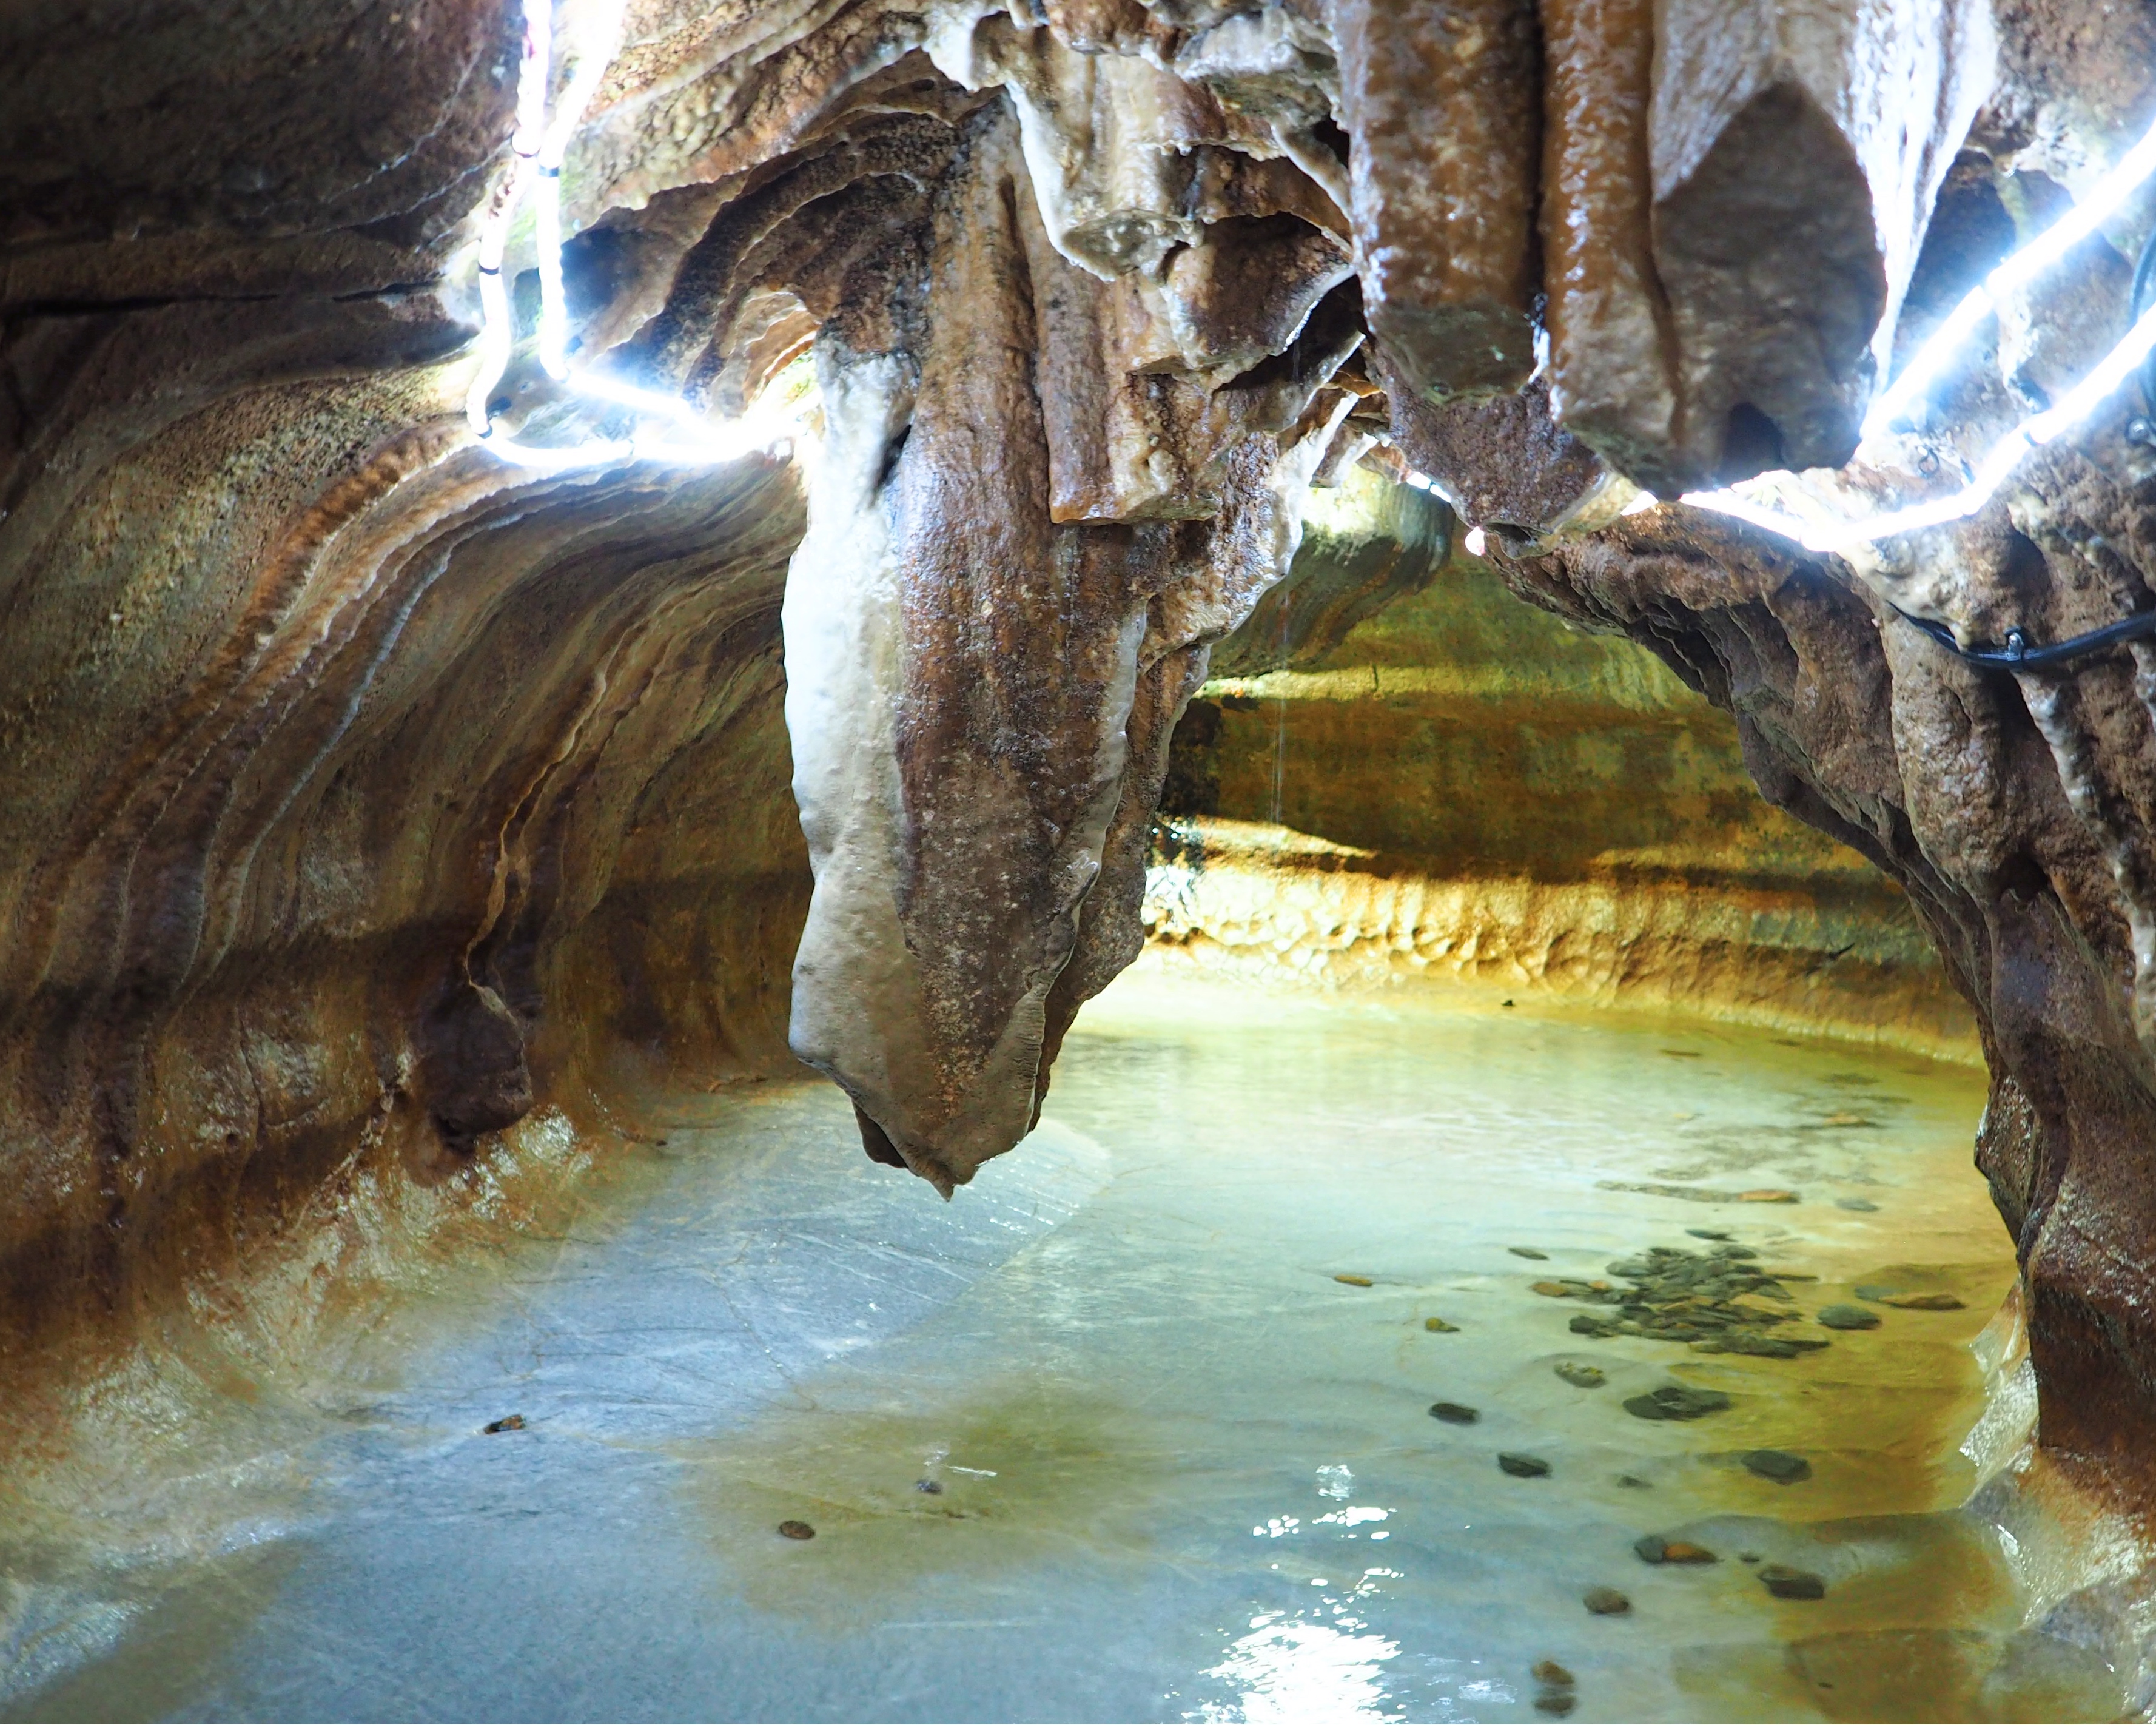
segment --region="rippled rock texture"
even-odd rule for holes
[[[853,1096],[869,1152],[950,1189],[1026,1132],[1072,1016],[1138,949],[1146,846],[1176,720],[1225,638],[1292,563],[1306,496],[1366,464],[1432,475],[1531,598],[1593,628],[1630,632],[1736,716],[1747,764],[1771,798],[1892,874],[1974,1003],[1996,1084],[1979,1153],[2025,1253],[2050,1441],[2116,1449],[2156,1414],[2145,1147],[2156,1141],[2156,761],[2146,647],[2015,677],[1969,670],[1884,603],[1983,639],[2064,634],[2148,603],[2152,457],[2124,439],[2125,398],[2041,454],[1972,522],[1838,562],[1637,502],[1651,490],[1847,463],[1881,375],[1979,271],[2088,184],[2150,112],[2148,14],[2090,0],[1335,0],[764,4],[562,0],[557,70],[609,59],[563,173],[572,361],[728,416],[767,391],[816,393],[801,454],[687,470],[628,461],[547,475],[477,449],[459,410],[475,366],[475,225],[504,184],[522,26],[502,0],[102,10],[30,0],[0,20],[0,846],[4,1277],[18,1309],[129,1308],[158,1286],[371,1180],[438,1178],[535,1106],[814,1063]],[[1808,487],[1827,505],[1919,494],[2076,377],[2124,328],[2138,204],[2004,311],[1922,425]],[[624,429],[532,362],[536,258],[524,229],[510,249],[521,344],[493,408],[505,429],[557,445]]]
[[[1680,1009],[1794,1032],[1833,1031],[1967,1062],[1976,1055],[1968,1002],[1948,981],[1906,896],[1865,858],[1759,798],[1732,720],[1633,641],[1579,629],[1516,601],[1496,568],[1441,531],[1445,511],[1426,495],[1367,475],[1314,497],[1296,565],[1214,655],[1212,675],[1176,732],[1145,912],[1163,963],[1327,989],[1465,982],[1499,1002]]]

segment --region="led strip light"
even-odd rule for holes
[[[2060,437],[2092,414],[2156,351],[2156,305],[2152,307],[2086,377],[2056,405],[2028,418],[1992,445],[1958,491],[1853,520],[1835,519],[1824,507],[1810,520],[1753,500],[1735,488],[1683,493],[1680,501],[1737,519],[1823,553],[1841,552],[1881,539],[1968,517],[1983,507],[2030,452]],[[2007,294],[2033,281],[2090,235],[2156,172],[2156,126],[2152,126],[2082,200],[2049,228],[1993,270],[1949,314],[1868,411],[1861,435],[1867,442],[1884,435],[1910,416]],[[1442,487],[1429,475],[1410,470],[1409,483],[1443,495]],[[1657,501],[1644,492],[1625,512],[1654,507]]]
[[[2066,433],[2094,412],[2156,351],[2156,307],[2139,318],[2124,338],[2054,407],[2032,416],[1995,442],[1978,464],[1962,490],[1855,521],[1808,520],[1751,501],[1734,489],[1684,493],[1680,500],[1687,505],[1731,516],[1799,542],[1815,553],[1840,552],[1890,536],[1964,518],[1980,511],[2029,453]]]
[[[773,449],[790,439],[798,428],[789,415],[759,405],[742,418],[716,424],[683,400],[595,372],[572,372],[567,359],[569,323],[562,264],[561,169],[568,144],[609,63],[606,54],[588,51],[581,57],[550,122],[546,101],[553,63],[552,0],[524,0],[525,44],[519,74],[513,164],[495,208],[483,223],[477,244],[483,325],[479,345],[480,368],[468,392],[465,413],[481,446],[509,465],[545,471],[565,471],[634,460],[707,466]],[[503,270],[510,230],[527,196],[534,198],[541,296],[536,348],[543,370],[578,395],[673,424],[663,433],[639,427],[627,439],[593,439],[562,448],[525,444],[494,430],[491,398],[513,357],[514,324]],[[611,39],[619,29],[624,0],[613,0],[599,22],[603,39]]]
[[[1891,536],[1968,517],[1983,507],[2030,452],[2063,435],[2097,410],[2156,350],[2156,309],[2151,309],[2065,398],[1994,442],[1958,491],[1853,521],[1804,518],[1754,502],[1733,488],[1683,494],[1682,502],[1746,521],[1822,553],[1842,552]],[[2156,126],[2152,126],[2071,209],[2033,240],[1998,265],[1954,307],[1869,409],[1861,430],[1862,442],[1884,437],[1916,410],[2007,295],[2031,283],[2095,232],[2156,172]]]

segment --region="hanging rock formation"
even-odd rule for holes
[[[4,1280],[18,1312],[130,1305],[359,1181],[435,1178],[535,1107],[783,1068],[779,1034],[855,1098],[868,1150],[949,1190],[1029,1129],[1073,1015],[1137,952],[1145,850],[1172,729],[1208,660],[1294,557],[1304,495],[1360,462],[1428,474],[1538,603],[1645,642],[1738,717],[1762,787],[1902,880],[1982,1019],[1995,1089],[1979,1152],[2026,1256],[2048,1441],[2116,1449],[2156,1413],[2143,1147],[2156,1142],[2156,662],[2141,644],[2043,672],[1973,670],[1889,608],[1981,640],[2055,639],[2148,605],[2156,459],[2124,436],[2125,396],[2038,456],[1971,522],[1830,560],[1640,497],[1788,467],[1815,508],[1925,495],[2117,339],[2148,208],[2133,204],[2002,316],[1922,423],[1848,463],[1880,377],[1979,273],[2113,161],[2156,106],[2146,12],[2076,0],[1917,0],[1896,7],[1713,0],[1102,0],[788,8],[562,0],[556,91],[580,59],[609,57],[563,172],[572,362],[725,415],[814,382],[802,454],[685,470],[626,459],[548,473],[476,448],[461,413],[479,317],[472,239],[507,170],[521,27],[505,0],[341,1],[270,13],[209,0],[165,23],[36,3],[0,21],[0,890]],[[623,433],[629,417],[553,382],[531,355],[537,261],[521,232],[510,252],[518,347],[492,403],[497,425],[538,445]]]

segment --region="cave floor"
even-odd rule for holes
[[[1041,1132],[944,1206],[918,1181],[867,1163],[834,1089],[773,1086],[668,1115],[657,1142],[585,1179],[566,1226],[516,1230],[413,1282],[301,1368],[242,1371],[200,1330],[126,1394],[171,1405],[155,1455],[13,1499],[0,1640],[8,1717],[1368,1720],[1580,1719],[2042,1717],[2118,1708],[2104,1671],[2025,1630],[2010,1540],[1964,1502],[2020,1430],[2007,1344],[2011,1251],[1969,1158],[1983,1086],[1971,1070],[1698,1024],[1472,1009],[1445,993],[1346,1004],[1139,972],[1091,1007],[1065,1054]],[[1570,1330],[1594,1306],[1533,1291],[1537,1279],[1594,1279],[1652,1245],[1708,1252],[1717,1230],[1791,1273],[1799,1332],[1833,1344],[1787,1361]],[[1959,1298],[1961,1310],[1867,1307],[1878,1327],[1834,1332],[1813,1315],[1872,1283]],[[1672,1384],[1727,1394],[1730,1407],[1691,1422],[1640,1419],[1624,1402]],[[1711,1548],[1719,1562],[1648,1565],[1633,1543],[1650,1532]],[[1778,1600],[1759,1579],[1775,1563],[1820,1578],[1824,1599]],[[1802,1455],[1812,1476],[1783,1486],[1742,1465],[1762,1447]],[[1630,1610],[1596,1615],[1583,1601],[1598,1586],[1627,1595]],[[1502,1471],[1501,1451],[1548,1463],[1541,1477]],[[1434,1399],[1476,1409],[1472,1425],[1431,1418]],[[1599,1368],[1604,1384],[1578,1388],[1558,1364]]]

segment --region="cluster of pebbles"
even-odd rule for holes
[[[1756,1250],[1740,1245],[1720,1242],[1704,1253],[1659,1246],[1609,1266],[1609,1274],[1629,1284],[1622,1288],[1607,1281],[1556,1278],[1534,1282],[1534,1292],[1612,1308],[1609,1314],[1581,1313],[1570,1321],[1573,1332],[1597,1338],[1630,1336],[1691,1344],[1695,1351],[1787,1358],[1831,1345],[1823,1338],[1775,1333],[1801,1317],[1785,1283],[1817,1280],[1799,1272],[1762,1268]]]
[[[1832,1345],[1826,1338],[1784,1331],[1803,1317],[1787,1284],[1817,1281],[1810,1273],[1761,1266],[1756,1250],[1730,1242],[1716,1230],[1686,1230],[1716,1243],[1706,1252],[1655,1245],[1643,1255],[1609,1264],[1608,1272],[1625,1283],[1556,1277],[1535,1281],[1536,1293],[1612,1308],[1608,1313],[1578,1313],[1569,1322],[1573,1333],[1601,1339],[1625,1335],[1689,1344],[1695,1352],[1788,1359]],[[1876,1328],[1882,1320],[1874,1307],[1927,1311],[1960,1310],[1964,1302],[1950,1293],[1864,1285],[1855,1291],[1862,1304],[1834,1303],[1820,1307],[1814,1320],[1824,1328],[1845,1332]],[[1635,1407],[1644,1418],[1673,1417]]]
[[[1604,1309],[1574,1315],[1568,1326],[1574,1333],[1599,1339],[1630,1336],[1688,1345],[1696,1352],[1788,1359],[1832,1345],[1826,1338],[1789,1331],[1804,1316],[1788,1284],[1816,1283],[1815,1275],[1762,1265],[1758,1251],[1731,1240],[1723,1230],[1686,1230],[1707,1245],[1699,1251],[1658,1245],[1608,1266],[1609,1281],[1548,1276],[1531,1284],[1535,1293]],[[1876,1307],[1928,1311],[1959,1309],[1964,1302],[1948,1293],[1866,1285],[1854,1290],[1862,1305],[1828,1304],[1812,1315],[1820,1327],[1841,1331],[1875,1327],[1881,1322]],[[1667,1384],[1623,1401],[1625,1410],[1644,1420],[1690,1421],[1728,1409],[1732,1399],[1717,1391]],[[1782,1600],[1816,1601],[1827,1591],[1823,1577],[1745,1552],[1738,1556],[1769,1594]],[[1563,1666],[1548,1659],[1534,1666],[1536,1711],[1554,1717],[1569,1715],[1577,1702],[1576,1679]],[[1712,1565],[1721,1561],[1715,1553],[1693,1542],[1650,1533],[1635,1542],[1634,1553],[1647,1565]],[[1790,1452],[1758,1449],[1740,1457],[1746,1471],[1781,1486],[1799,1484],[1813,1477],[1810,1461]],[[1631,1600],[1617,1589],[1595,1585],[1581,1595],[1586,1609],[1599,1617],[1630,1615]],[[1606,1386],[1609,1375],[1600,1366],[1563,1360],[1552,1368],[1567,1384],[1587,1391]],[[1505,1451],[1496,1457],[1502,1472],[1518,1478],[1548,1477],[1551,1466],[1540,1457]],[[1457,1426],[1480,1423],[1479,1409],[1456,1402],[1438,1401],[1428,1409],[1433,1419]],[[1522,1259],[1546,1262],[1548,1254],[1538,1249],[1513,1245],[1507,1250]],[[1458,1327],[1440,1317],[1425,1317],[1425,1329],[1453,1333]],[[1341,1273],[1334,1280],[1355,1286],[1373,1286],[1369,1277]],[[1628,1475],[1620,1484],[1644,1485]]]

